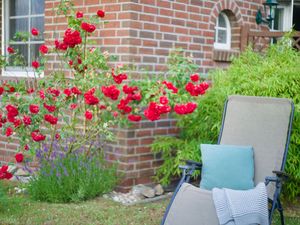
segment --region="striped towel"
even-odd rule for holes
[[[242,191],[238,190],[234,190],[223,188],[224,189],[214,188],[212,189],[213,198],[216,210],[220,225],[248,225],[252,224],[269,225],[268,216],[268,204],[266,187],[264,183],[259,183],[254,189]]]

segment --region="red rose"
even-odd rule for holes
[[[20,126],[22,123],[23,122],[19,119],[15,119],[13,123],[14,123],[14,127],[16,128]]]
[[[34,93],[34,89],[33,88],[29,88],[28,90],[27,88],[27,93],[29,94]]]
[[[31,123],[31,117],[29,116],[23,116],[23,121],[25,125],[30,125]]]
[[[0,87],[0,95],[2,95],[4,91],[4,88],[2,87]]]
[[[55,47],[56,49],[64,51],[67,50],[68,46],[68,45],[63,42],[61,43],[57,40],[55,40]]]
[[[9,179],[13,176],[10,172],[6,171],[8,170],[8,166],[7,165],[3,165],[0,169],[0,180],[5,179]]]
[[[56,106],[51,105],[47,105],[46,103],[43,104],[44,108],[45,108],[50,112],[54,112],[56,110]]]
[[[73,94],[76,94],[79,95],[83,93],[76,87],[72,87],[71,90]]]
[[[112,113],[113,117],[117,117],[118,116],[118,112],[115,111]]]
[[[9,118],[13,118],[17,116],[19,112],[18,113],[18,108],[10,104],[9,104],[5,107],[7,111],[7,117]]]
[[[58,97],[60,94],[60,90],[53,88],[49,87],[47,90],[47,92],[51,94],[56,97]]]
[[[45,99],[45,95],[44,90],[40,90],[39,93],[39,95],[41,99]]]
[[[113,78],[115,82],[115,83],[120,84],[122,83],[122,81],[127,79],[127,75],[126,74],[122,74],[116,75],[113,74]]]
[[[83,17],[83,13],[79,11],[76,13],[76,18],[82,18]]]
[[[48,122],[52,125],[56,125],[58,121],[58,118],[53,116],[54,115],[49,114],[45,114],[47,115],[44,115],[44,120]]]
[[[171,82],[163,81],[163,83],[167,88],[168,89],[173,91],[173,93],[177,93],[178,91],[178,90]]]
[[[113,100],[117,100],[119,96],[120,92],[116,87],[117,86],[112,85],[110,86],[102,86],[102,91],[105,96],[111,98]]]
[[[41,45],[39,49],[40,53],[45,54],[49,53],[48,52],[48,47],[45,45]]]
[[[36,142],[39,142],[45,140],[46,136],[42,135],[39,131],[40,130],[36,130],[32,132],[31,135],[32,139]]]
[[[37,114],[39,111],[39,106],[37,105],[31,104],[29,107],[30,112],[33,114]]]
[[[132,108],[131,107],[127,105],[130,101],[131,100],[125,99],[121,99],[119,104],[117,106],[120,111],[122,111],[122,113],[127,114],[131,112],[132,110]]]
[[[24,157],[22,153],[17,153],[15,156],[16,161],[19,163],[21,163],[24,159]]]
[[[123,87],[123,92],[126,94],[134,94],[134,92],[138,90],[138,87],[134,86],[132,87],[125,85]]]
[[[91,105],[95,105],[99,103],[99,99],[94,95],[95,89],[93,89],[95,88],[91,89],[84,94],[84,99],[86,104]]]
[[[36,28],[32,28],[31,33],[33,36],[38,36],[39,34],[39,30]]]
[[[86,32],[91,33],[96,29],[96,26],[95,25],[84,22],[81,23],[81,28],[86,31]]]
[[[58,141],[60,138],[60,134],[56,133],[55,136],[55,137]]]
[[[39,68],[40,65],[38,61],[33,61],[32,63],[32,67],[36,69]]]
[[[70,67],[71,66],[73,65],[73,61],[71,60],[70,59],[68,63]]]
[[[15,52],[14,48],[10,47],[7,47],[7,50],[9,54],[14,54]]]
[[[88,120],[92,120],[93,116],[92,112],[88,110],[85,112],[85,118]]]
[[[24,146],[24,150],[28,151],[29,149],[29,145],[27,144]]]
[[[190,79],[194,82],[198,82],[199,80],[199,75],[197,74],[192,74],[191,76],[190,74]]]
[[[99,108],[101,110],[105,110],[107,107],[104,105],[100,105]]]
[[[74,103],[70,105],[70,108],[73,110],[77,108],[77,104]]]
[[[76,45],[81,44],[82,40],[81,35],[80,37],[80,32],[76,30],[74,31],[72,31],[69,27],[65,32],[63,42],[64,46],[58,42],[57,48],[62,50],[66,50],[67,47],[74,48],[75,46]]]
[[[136,115],[130,114],[128,116],[128,120],[136,122],[140,121],[142,118],[140,115]]]
[[[68,89],[65,89],[63,93],[68,97],[71,96],[72,92],[70,88],[66,88]]]
[[[169,101],[167,97],[165,96],[161,96],[160,99],[160,103],[164,105],[168,104]]]
[[[105,11],[101,10],[98,10],[97,13],[98,17],[103,18],[105,15]]]
[[[5,135],[8,137],[12,135],[13,133],[13,129],[11,127],[7,127]]]
[[[174,107],[175,114],[176,113],[180,115],[189,114],[193,112],[197,107],[197,104],[192,102],[190,102],[186,104],[176,104]]]

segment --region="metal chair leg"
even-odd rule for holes
[[[285,224],[284,219],[283,208],[279,199],[278,200],[278,210],[280,214],[281,225],[284,225]]]

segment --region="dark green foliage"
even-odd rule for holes
[[[254,96],[262,96],[281,97],[293,99],[295,106],[295,113],[293,125],[293,129],[286,167],[286,171],[291,175],[291,179],[284,186],[284,192],[286,197],[293,199],[300,194],[300,93],[300,54],[291,47],[289,40],[285,39],[279,43],[270,47],[264,55],[255,53],[250,49],[242,53],[240,57],[234,60],[230,67],[226,70],[220,70],[216,71],[211,74],[213,86],[205,95],[198,100],[198,110],[193,114],[179,118],[178,124],[182,129],[180,139],[170,138],[166,141],[162,138],[156,140],[152,147],[155,153],[161,151],[165,162],[158,171],[158,178],[164,183],[168,183],[173,175],[178,175],[180,172],[177,166],[181,163],[180,159],[199,159],[199,143],[216,143],[221,124],[222,114],[224,102],[228,95],[236,94]]]
[[[43,160],[41,164],[40,169],[36,177],[30,183],[28,187],[28,191],[32,199],[41,201],[52,202],[76,202],[96,197],[104,193],[111,191],[117,182],[116,173],[116,168],[107,166],[107,163],[99,156],[88,157],[84,154],[71,154],[64,157],[57,157],[54,161]]]

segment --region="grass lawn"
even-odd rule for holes
[[[94,200],[76,204],[53,204],[37,202],[34,202],[22,197],[15,197],[7,207],[0,214],[0,224],[7,225],[11,224],[15,225],[19,224],[26,225],[26,224],[31,225],[79,225],[79,224],[90,225],[94,224],[101,225],[157,225],[159,224],[169,200],[165,200],[153,203],[134,205],[136,206],[124,206],[109,200],[100,197]],[[300,211],[286,211],[286,218],[287,225],[300,225]],[[280,224],[276,218],[275,224]]]

